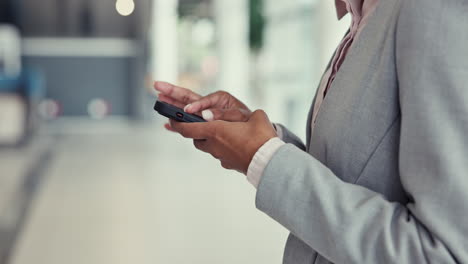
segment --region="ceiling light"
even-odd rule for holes
[[[117,0],[116,5],[116,9],[119,14],[123,16],[128,16],[132,14],[134,12],[135,8],[135,4],[133,0]]]

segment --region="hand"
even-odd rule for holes
[[[184,137],[194,139],[194,144],[196,148],[204,152],[210,153],[213,157],[221,161],[221,165],[225,168],[239,171],[240,172],[246,174],[251,161],[254,155],[263,144],[272,138],[277,136],[275,131],[266,114],[260,110],[256,110],[246,122],[235,122],[217,121],[202,123],[181,123],[171,120],[171,126],[173,130],[179,133]]]
[[[188,89],[180,87],[164,82],[154,82],[154,88],[160,92],[158,96],[160,100],[169,104],[176,106],[180,108],[184,108],[185,106],[202,98],[202,96]]]
[[[155,82],[154,86],[156,90],[160,92],[159,97],[160,100],[184,109],[187,113],[199,113],[206,121],[221,120],[234,122],[247,121],[252,113],[247,106],[233,96],[228,93],[223,91],[219,91],[204,97],[201,96],[187,89],[163,82]]]
[[[249,119],[252,114],[250,110],[246,105],[236,98],[227,92],[223,91],[218,91],[216,92],[201,98],[187,105],[184,109],[187,113],[193,113],[202,112],[203,117],[208,121],[218,120],[222,120],[234,122],[245,122]]]

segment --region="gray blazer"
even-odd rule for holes
[[[375,12],[350,51],[324,101],[312,136],[308,122],[307,145],[302,144],[298,138],[285,129],[285,140],[288,144],[279,149],[267,166],[257,192],[256,206],[292,232],[286,244],[284,262],[293,264],[329,263],[468,263],[468,0],[380,0]]]

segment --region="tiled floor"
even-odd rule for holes
[[[75,122],[63,124],[54,128],[62,132],[46,176],[15,251],[11,264],[143,264],[147,263],[180,264],[281,263],[283,248],[287,233],[282,227],[257,210],[254,204],[255,192],[243,175],[223,170],[209,155],[197,152],[189,141],[153,126],[139,126],[123,124],[93,124]]]

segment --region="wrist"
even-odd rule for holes
[[[254,157],[261,147],[274,138],[278,138],[278,136],[274,132],[266,135],[262,137],[258,137],[249,144],[247,144],[248,146],[248,153],[247,157],[248,157],[244,172],[244,174],[246,174],[250,164],[251,164]]]
[[[264,171],[270,161],[279,148],[286,144],[278,136],[269,140],[263,145],[259,149],[255,154],[252,160],[249,165],[246,176],[248,181],[257,189],[263,175]]]
[[[273,125],[269,120],[267,114],[262,110],[256,110],[252,115],[246,125],[250,128],[246,131],[248,136],[248,140],[245,145],[244,150],[244,154],[241,160],[244,160],[243,173],[246,174],[248,167],[252,160],[255,154],[265,143],[273,138],[277,137],[276,131]]]

